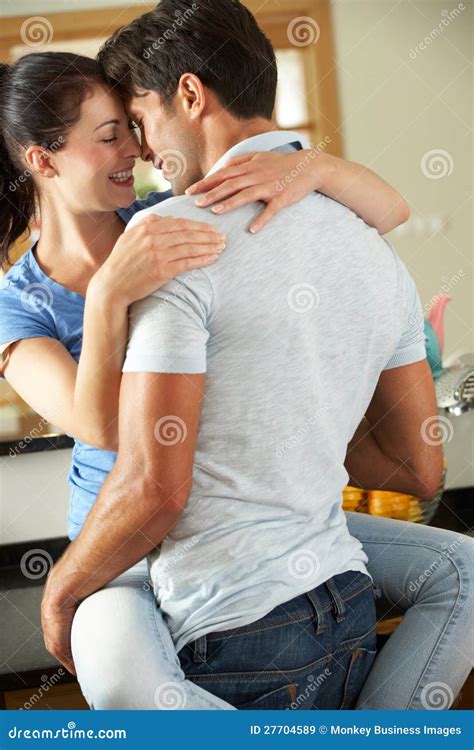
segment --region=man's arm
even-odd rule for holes
[[[437,428],[437,409],[431,372],[426,359],[415,363],[383,371],[365,416],[349,444],[344,465],[350,476],[350,484],[365,488],[398,491],[428,499],[436,492],[441,479],[443,467],[443,456],[441,440],[433,439]]]
[[[203,374],[171,374],[132,372],[123,374],[119,411],[119,450],[116,463],[109,475],[78,537],[73,541],[48,577],[42,607],[42,620],[47,647],[70,671],[74,671],[70,649],[70,627],[78,603],[140,560],[163,540],[176,523],[186,504],[191,489],[193,464],[205,378]]]

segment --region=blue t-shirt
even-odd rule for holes
[[[27,338],[45,337],[59,340],[75,360],[79,361],[82,345],[84,308],[85,298],[52,280],[42,271],[35,258],[33,245],[10,269],[0,284],[0,345]],[[116,453],[96,448],[76,439],[72,454],[72,463],[67,482],[72,487],[68,518],[68,535],[72,540],[78,535],[107,475],[112,468],[116,459]],[[150,193],[145,200],[138,200],[126,209],[121,209],[117,212],[126,223],[136,212],[172,197],[171,191]]]

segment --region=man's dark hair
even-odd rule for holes
[[[161,0],[158,6],[117,31],[101,48],[98,55],[106,80],[125,100],[146,90],[156,91],[166,104],[170,104],[176,93],[180,77],[185,73],[195,73],[203,84],[214,92],[223,106],[235,117],[245,119],[256,117],[271,118],[275,100],[277,73],[275,55],[271,43],[259,27],[250,11],[238,0]]]

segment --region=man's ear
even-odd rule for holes
[[[43,147],[39,145],[31,145],[26,148],[24,155],[27,168],[31,173],[42,177],[49,178],[56,176],[57,171],[52,162],[52,155]]]
[[[177,99],[185,113],[194,120],[200,117],[206,104],[206,90],[198,76],[191,73],[186,73],[181,76],[178,84],[178,88],[176,93]]]

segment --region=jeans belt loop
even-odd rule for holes
[[[196,639],[193,644],[193,661],[198,662],[205,663],[207,659],[207,639],[205,635],[203,635]]]
[[[319,600],[317,592],[313,588],[313,590],[307,592],[306,594],[314,610],[316,618],[316,635],[319,635],[324,632],[324,608]]]
[[[333,578],[331,578],[326,581],[326,586],[330,593],[333,604],[333,609],[337,622],[341,622],[344,618],[345,614],[345,606],[343,601],[341,597],[336,584]]]

